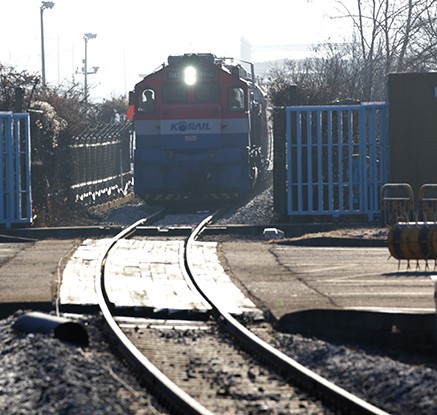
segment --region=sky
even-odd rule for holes
[[[91,100],[98,101],[127,94],[144,75],[152,72],[165,62],[169,55],[200,52],[236,58],[240,58],[240,45],[242,36],[252,44],[252,61],[293,57],[290,51],[277,45],[304,44],[313,44],[326,41],[342,41],[349,29],[344,19],[331,19],[339,14],[336,0],[222,0],[215,2],[195,0],[54,0],[54,7],[43,11],[46,80],[50,86],[73,80],[83,83],[84,77],[81,73],[85,51],[84,33],[98,34],[96,38],[88,41],[88,72],[93,67],[99,67],[98,73],[88,76]],[[0,39],[0,63],[41,75],[41,0],[0,0]]]

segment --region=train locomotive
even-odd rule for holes
[[[265,94],[256,83],[253,67],[249,73],[242,66],[227,58],[220,58],[209,54],[188,54],[168,57],[167,63],[135,85],[135,90],[130,92],[128,116],[133,122],[134,138],[134,192],[149,204],[163,204],[183,202],[221,204],[236,200],[248,194],[259,176],[269,170],[272,147],[270,130],[268,126],[267,105]]]

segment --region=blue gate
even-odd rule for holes
[[[31,195],[30,158],[30,141],[29,114],[16,114],[9,112],[0,112],[0,225],[10,228],[14,224],[30,223],[32,218]]]
[[[287,207],[289,216],[308,216],[329,215],[336,217],[343,215],[368,215],[368,220],[373,220],[374,216],[380,213],[379,198],[379,191],[382,185],[386,183],[388,178],[387,105],[382,103],[342,106],[338,105],[320,106],[294,106],[286,108],[287,160]]]

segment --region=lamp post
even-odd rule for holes
[[[42,4],[40,8],[40,12],[41,32],[41,48],[42,70],[42,83],[44,88],[46,86],[45,65],[45,61],[44,40],[44,36],[43,17],[43,13],[45,9],[52,9],[55,3],[50,1],[42,1]]]
[[[89,33],[85,33],[84,35],[85,47],[85,56],[83,61],[83,65],[84,64],[82,73],[84,74],[84,98],[86,102],[88,98],[88,85],[87,76],[90,74],[94,74],[98,72],[99,67],[93,67],[91,71],[88,71],[87,63],[87,44],[90,39],[95,39],[97,36],[97,34]]]

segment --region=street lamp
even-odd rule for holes
[[[42,70],[42,83],[44,87],[46,86],[45,65],[45,61],[44,42],[44,38],[43,17],[43,13],[45,9],[52,9],[55,3],[50,1],[42,1],[42,4],[40,8],[41,33],[41,48]]]
[[[97,36],[97,34],[89,33],[85,33],[84,35],[85,47],[85,56],[83,61],[84,67],[82,68],[82,72],[84,75],[84,95],[85,101],[87,101],[88,95],[88,87],[87,76],[90,74],[94,74],[98,72],[99,67],[94,67],[89,71],[88,72],[87,63],[87,44],[90,39],[95,39]]]

